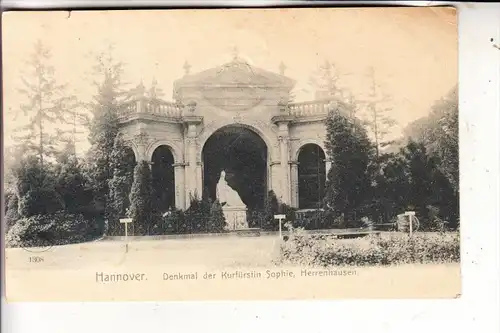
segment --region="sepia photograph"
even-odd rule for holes
[[[461,295],[461,273],[458,81],[458,36],[456,8],[449,7],[312,8],[9,12],[3,15],[3,231],[7,301],[285,300],[374,298],[455,298]]]

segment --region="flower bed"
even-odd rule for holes
[[[415,233],[411,238],[408,234],[398,233],[384,233],[378,236],[368,236],[358,239],[342,240],[322,237],[318,238],[313,235],[306,235],[302,229],[292,229],[289,238],[281,245],[279,262],[283,264],[293,264],[309,266],[366,266],[429,263],[448,263],[460,261],[460,238],[458,233]]]

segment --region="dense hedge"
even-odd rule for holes
[[[201,200],[195,197],[191,199],[190,207],[185,211],[177,209],[166,213],[159,222],[156,223],[153,234],[169,234],[218,233],[223,232],[226,224],[221,205],[218,201],[212,202],[209,200]]]
[[[37,247],[69,244],[87,241],[95,237],[95,227],[94,223],[89,221],[79,214],[70,214],[58,212],[53,214],[37,215],[19,219],[9,230],[6,235],[6,243],[8,247]]]
[[[408,234],[396,233],[391,233],[378,236],[369,236],[362,238],[346,240],[340,240],[306,234],[303,229],[291,229],[288,239],[281,244],[280,263],[325,267],[338,266],[395,265],[417,263],[443,263],[460,261],[460,238],[458,233],[435,233],[431,234],[415,233],[411,238]]]

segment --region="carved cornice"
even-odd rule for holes
[[[131,123],[139,121],[148,121],[156,123],[158,122],[167,123],[173,123],[177,124],[182,123],[182,119],[180,117],[176,117],[163,115],[156,115],[145,113],[136,113],[129,115],[121,117],[120,116],[119,123],[123,125],[124,125],[128,123]]]
[[[182,119],[183,123],[188,125],[191,124],[198,125],[202,123],[203,121],[203,116],[184,116]]]
[[[295,120],[295,116],[291,115],[280,115],[276,116],[273,116],[271,119],[272,123],[276,124],[283,123],[289,123]]]

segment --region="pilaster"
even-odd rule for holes
[[[185,181],[185,169],[186,163],[173,163],[174,170],[175,186],[175,204],[177,209],[186,209],[185,194],[186,190]]]
[[[290,167],[291,189],[291,206],[297,208],[299,208],[299,191],[298,170],[298,162],[296,161],[290,161],[289,163]]]
[[[281,109],[282,115],[273,117],[272,120],[278,127],[278,137],[280,156],[280,172],[278,176],[279,180],[281,193],[281,201],[286,204],[291,205],[291,183],[289,162],[290,160],[290,149],[289,126],[294,117],[284,114],[285,112]]]
[[[187,129],[186,134],[187,163],[185,167],[185,184],[186,191],[184,200],[186,204],[185,207],[189,207],[190,201],[190,195],[194,195],[197,194],[200,198],[202,194],[201,174],[202,170],[198,158],[200,155],[198,144],[198,126],[202,124],[203,120],[203,117],[192,115],[183,117],[183,122]]]

